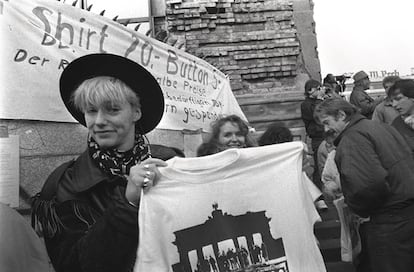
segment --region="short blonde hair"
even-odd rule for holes
[[[133,106],[140,108],[140,100],[137,94],[127,85],[122,81],[116,78],[107,76],[99,76],[83,81],[73,93],[72,100],[76,108],[82,112],[85,112],[89,105],[100,106],[109,103],[113,104],[120,103],[129,103]]]

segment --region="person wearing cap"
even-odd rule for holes
[[[410,79],[402,79],[396,81],[389,90],[389,95],[391,100],[392,105],[399,114],[393,121],[391,125],[403,135],[408,145],[412,151],[414,156],[414,80]]]
[[[305,100],[301,104],[301,117],[304,123],[306,132],[311,139],[311,145],[313,153],[314,165],[312,180],[315,185],[322,191],[323,185],[321,181],[320,172],[318,168],[318,162],[317,151],[320,145],[324,139],[324,131],[323,127],[315,121],[313,114],[315,108],[317,104],[321,102],[326,96],[325,90],[319,81],[313,79],[309,79],[305,84]],[[315,202],[316,207],[321,210],[326,210],[327,206],[322,198]]]
[[[47,179],[41,191],[34,197],[32,207],[32,222],[43,234],[49,256],[56,272],[67,271],[132,271],[135,262],[138,243],[138,210],[141,191],[150,190],[155,184],[160,175],[157,168],[167,165],[164,161],[151,156],[149,145],[145,141],[144,135],[154,129],[161,119],[164,109],[163,93],[155,78],[145,69],[133,61],[120,56],[109,54],[90,54],[74,60],[65,69],[60,78],[60,91],[64,104],[75,119],[89,130],[87,149],[76,159],[59,166]]]
[[[342,99],[326,99],[315,108],[315,119],[324,126],[326,131],[333,130],[337,135],[334,143],[336,147],[335,162],[339,170],[341,187],[346,203],[351,210],[358,215],[369,220],[360,226],[360,231],[362,250],[358,258],[359,262],[356,271],[395,272],[410,272],[414,271],[414,161],[410,151],[403,138],[393,127],[370,120],[360,114],[353,105]]]
[[[336,80],[335,76],[332,74],[330,73],[326,75],[326,76],[323,80],[323,86],[324,86],[329,90],[334,93],[339,94],[341,91],[341,87]]]
[[[392,105],[392,101],[390,97],[389,96],[389,90],[392,85],[398,80],[401,79],[397,76],[387,76],[382,80],[382,84],[386,94],[386,96],[384,100],[376,106],[372,116],[372,120],[384,123],[391,125],[395,118],[399,116],[399,114]]]
[[[370,88],[370,80],[368,75],[364,71],[360,71],[353,75],[354,83],[354,87],[352,92],[350,96],[350,103],[354,105],[359,109],[360,113],[370,119],[371,118],[376,106],[384,99],[380,98],[375,100],[364,91]]]

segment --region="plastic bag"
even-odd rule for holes
[[[341,225],[341,257],[342,261],[347,262],[353,262],[357,261],[357,258],[361,251],[361,240],[359,232],[359,228],[361,223],[362,223],[368,220],[360,217],[352,212],[344,201],[344,197],[339,198],[333,201],[333,202],[337,210]]]

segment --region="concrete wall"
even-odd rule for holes
[[[75,124],[32,121],[23,121],[1,120],[0,125],[7,127],[8,135],[19,135],[20,145],[20,203],[19,207],[22,213],[26,213],[29,208],[29,198],[39,191],[46,178],[56,166],[77,156],[86,146],[86,132],[84,128]]]

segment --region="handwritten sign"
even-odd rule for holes
[[[65,109],[60,97],[58,83],[61,72],[72,60],[83,55],[93,53],[112,53],[132,59],[150,71],[160,84],[165,96],[165,113],[158,128],[165,129],[180,130],[184,129],[209,131],[209,124],[222,115],[237,114],[246,120],[231,90],[229,81],[224,74],[203,60],[137,32],[109,19],[57,1],[38,0],[4,1],[0,0],[0,32],[2,43],[0,58],[2,65],[0,80],[0,92],[2,96],[0,104],[0,118],[40,120],[67,122],[76,122]]]

